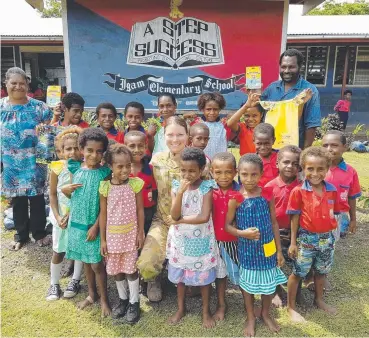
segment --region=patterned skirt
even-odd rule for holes
[[[274,268],[265,270],[248,270],[240,267],[240,277],[239,284],[241,288],[245,291],[250,294],[254,294],[269,295],[275,293],[276,287],[278,285],[286,283],[287,279],[279,267]]]
[[[168,266],[168,278],[173,284],[183,283],[187,286],[203,286],[208,285],[214,282],[216,278],[216,266],[208,270],[202,271],[193,271],[188,269],[184,269],[173,267],[170,263]]]

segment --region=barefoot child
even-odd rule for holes
[[[277,323],[270,316],[270,308],[273,296],[276,290],[276,286],[285,283],[287,280],[280,268],[284,262],[280,241],[278,225],[276,219],[273,194],[271,188],[261,188],[259,184],[263,171],[263,163],[260,157],[255,154],[245,154],[239,161],[238,171],[242,185],[239,193],[229,202],[226,227],[226,231],[238,238],[238,256],[240,267],[240,275],[239,282],[243,296],[247,315],[247,320],[244,333],[247,337],[255,337],[255,325],[256,319],[254,311],[254,294],[261,294],[262,305],[261,316],[264,322],[272,332],[278,332],[280,329]],[[231,225],[236,215],[236,227]]]
[[[209,141],[209,137],[210,133],[208,126],[204,123],[199,123],[195,124],[190,127],[189,138],[189,142],[191,147],[201,149],[203,152],[205,148],[206,148]],[[210,171],[210,167],[211,163],[210,159],[206,156],[206,164],[202,174],[202,178],[205,179],[209,179]]]
[[[299,172],[299,162],[301,149],[293,145],[289,145],[280,149],[278,153],[277,165],[280,175],[265,185],[266,188],[270,187],[272,189],[275,202],[276,218],[279,228],[282,251],[285,261],[289,262],[290,260],[288,256],[288,249],[290,245],[290,231],[291,227],[290,220],[290,216],[286,214],[289,198],[293,189],[300,184],[297,176]],[[282,306],[282,289],[279,285],[277,288],[277,293],[272,303],[277,307]]]
[[[105,102],[98,105],[96,109],[96,114],[99,125],[103,130],[108,138],[113,140],[119,143],[124,143],[124,133],[116,129],[114,125],[117,117],[117,111],[114,105],[108,102]]]
[[[172,186],[172,202],[171,215],[173,222],[169,230],[167,242],[167,257],[169,261],[168,272],[168,278],[172,283],[177,284],[177,293],[178,311],[169,319],[169,323],[174,324],[178,323],[185,314],[185,295],[187,286],[200,286],[203,305],[202,313],[203,325],[206,329],[214,326],[215,322],[210,313],[209,303],[211,283],[215,281],[218,255],[211,216],[212,200],[212,181],[203,181],[200,177],[207,160],[202,150],[194,148],[187,148],[182,151],[180,164],[181,170],[181,182],[174,180]]]
[[[277,157],[278,151],[273,149],[273,145],[275,141],[275,134],[274,127],[267,123],[262,123],[255,127],[254,132],[254,141],[256,152],[262,160],[263,164],[263,171],[262,176],[259,182],[259,186],[263,187],[269,182],[278,176]]]
[[[297,186],[291,193],[287,210],[287,214],[291,214],[291,244],[289,250],[289,257],[294,260],[294,267],[288,281],[288,312],[292,321],[297,322],[306,321],[296,310],[296,295],[298,286],[301,279],[306,277],[311,268],[314,268],[315,303],[318,308],[333,314],[337,311],[323,301],[323,291],[325,279],[331,268],[333,261],[335,239],[332,231],[338,226],[334,215],[339,212],[339,197],[335,187],[324,180],[331,164],[331,160],[328,151],[321,147],[311,147],[304,150],[301,154],[300,164],[305,175],[305,179],[301,186]]]
[[[334,130],[332,131],[328,131],[324,136],[322,142],[322,146],[327,149],[330,155],[332,162],[327,174],[325,180],[335,186],[337,190],[340,203],[340,209],[341,213],[338,217],[337,235],[335,239],[346,236],[347,232],[354,233],[356,232],[356,199],[361,196],[361,190],[357,173],[355,169],[344,161],[342,156],[346,149],[346,138],[342,132]]]
[[[61,276],[62,262],[67,249],[68,239],[68,234],[67,227],[69,215],[70,204],[70,200],[61,192],[61,188],[65,185],[70,183],[70,174],[67,167],[67,162],[70,158],[76,161],[81,161],[81,155],[78,146],[78,137],[82,130],[76,126],[65,130],[57,136],[57,146],[61,151],[61,155],[63,160],[51,162],[50,167],[50,203],[51,209],[50,216],[50,220],[53,226],[53,252],[50,269],[51,273],[51,281],[46,300],[59,300],[61,292],[59,283]],[[80,288],[80,282],[83,264],[81,261],[75,261],[73,276],[64,293],[64,298],[72,298],[77,294]]]
[[[226,219],[229,201],[240,188],[233,178],[237,175],[236,165],[236,161],[233,155],[228,152],[215,154],[211,166],[211,170],[212,176],[217,184],[217,189],[213,189],[212,197],[213,201],[212,217],[214,225],[214,230],[220,253],[220,258],[218,262],[216,279],[217,297],[217,309],[213,317],[217,321],[221,321],[225,318],[226,307],[225,294],[227,283],[227,276],[233,284],[238,285],[239,281],[239,275],[237,249],[237,238],[225,231]]]
[[[153,216],[156,210],[157,194],[157,189],[155,180],[153,176],[153,172],[152,165],[149,164],[149,158],[146,154],[146,139],[145,134],[139,131],[130,131],[125,136],[125,144],[132,153],[133,161],[132,159],[131,177],[139,177],[144,183],[142,191],[144,211],[144,231],[146,237],[151,225]]]
[[[110,169],[100,164],[108,145],[108,139],[103,131],[99,128],[88,128],[81,133],[79,137],[79,148],[84,160],[82,164],[71,159],[68,162],[68,169],[73,174],[72,184],[67,185],[62,188],[62,192],[67,196],[71,198],[70,207],[69,227],[67,251],[66,255],[68,259],[81,260],[84,264],[85,273],[88,284],[88,297],[83,301],[78,304],[79,309],[83,309],[97,301],[98,297],[96,286],[96,282],[100,292],[101,316],[108,316],[111,311],[108,301],[107,292],[107,279],[105,269],[100,252],[99,217],[100,210],[99,203],[99,183],[109,176],[111,172]]]
[[[136,264],[138,256],[138,250],[142,247],[144,239],[144,220],[142,190],[144,183],[140,178],[130,178],[132,159],[132,154],[126,146],[118,144],[110,146],[105,156],[105,161],[112,170],[112,176],[111,180],[100,182],[100,208],[101,254],[105,257],[107,262],[106,269],[108,275],[115,276],[119,297],[119,305],[113,309],[112,318],[120,318],[126,315],[126,319],[128,323],[136,323],[140,317],[139,294],[139,281]],[[129,301],[125,282],[126,278],[128,280],[129,296]]]

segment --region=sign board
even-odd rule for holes
[[[55,107],[57,103],[59,103],[61,100],[61,86],[48,86],[47,89],[47,95],[46,102],[49,107]]]

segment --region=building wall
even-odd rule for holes
[[[341,85],[338,86],[334,84],[335,55],[337,46],[344,46],[348,44],[330,43],[332,44],[315,43],[317,44],[312,43],[306,44],[301,42],[288,43],[288,47],[293,48],[294,45],[302,46],[306,45],[309,46],[320,45],[318,46],[326,45],[330,46],[329,53],[327,77],[325,86],[317,86],[320,93],[322,116],[326,116],[330,113],[334,113],[333,107],[341,97]],[[345,87],[353,91],[353,96],[350,116],[348,124],[353,126],[359,123],[363,123],[369,126],[369,86],[350,86]],[[367,42],[363,41],[362,43],[349,43],[350,46],[369,46],[369,41]]]
[[[245,95],[241,89],[245,82],[245,66],[261,66],[264,86],[278,78],[278,63],[281,47],[284,1],[236,1],[230,2],[226,0],[183,0],[179,10],[184,14],[184,18],[194,18],[210,24],[215,22],[220,32],[215,47],[223,49],[224,61],[212,65],[196,64],[195,60],[200,54],[186,54],[183,63],[174,68],[168,67],[169,60],[148,59],[141,64],[133,64],[132,60],[128,63],[128,57],[133,55],[137,50],[129,51],[130,43],[143,43],[136,46],[141,54],[143,44],[149,36],[155,36],[165,40],[169,36],[162,33],[163,26],[150,21],[160,17],[166,19],[169,24],[176,25],[178,35],[181,24],[182,33],[189,21],[169,18],[171,0],[158,1],[142,0],[112,0],[108,2],[102,2],[98,0],[67,0],[68,41],[71,83],[71,89],[81,94],[86,100],[86,106],[94,107],[103,100],[111,102],[118,107],[124,107],[127,102],[135,100],[142,102],[146,109],[156,109],[157,95],[156,88],[168,88],[182,94],[176,94],[180,109],[196,109],[197,96],[203,92],[224,88],[222,92],[227,100],[227,109],[237,109],[245,99]],[[192,39],[189,43],[198,39],[197,46],[212,42],[213,36],[208,29],[209,40],[204,39],[205,35],[193,34],[187,38]],[[137,23],[145,23],[142,31],[131,34],[133,26]],[[176,45],[184,40],[178,39],[169,40],[170,44]],[[190,30],[194,30],[193,24],[197,21],[191,19]],[[185,91],[196,90],[190,95]],[[207,58],[199,59],[203,62],[207,62]],[[159,54],[152,54],[156,59]]]

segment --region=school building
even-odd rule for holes
[[[164,0],[160,1],[138,0],[108,0],[104,2],[96,0],[62,0],[64,18],[54,33],[42,28],[38,32],[31,29],[13,33],[10,26],[6,35],[2,34],[2,49],[8,47],[7,67],[13,62],[27,70],[27,63],[33,76],[37,76],[41,67],[60,84],[65,83],[69,89],[78,92],[86,99],[86,107],[94,107],[103,100],[109,101],[121,109],[127,102],[135,100],[142,102],[148,111],[155,109],[158,95],[166,90],[174,93],[179,103],[179,110],[196,110],[196,96],[207,91],[219,91],[225,96],[228,110],[235,110],[244,102],[245,66],[261,66],[263,87],[279,78],[278,69],[279,54],[288,46],[299,49],[305,57],[302,75],[316,85],[321,95],[321,101],[323,116],[333,111],[333,106],[340,97],[342,89],[347,88],[353,91],[352,115],[349,124],[369,123],[369,16],[301,16],[323,1],[280,0],[272,1],[250,0],[246,1],[208,0]],[[27,0],[33,7],[41,8],[43,0]],[[64,58],[55,60],[56,54],[60,54],[64,45]],[[63,69],[64,77],[53,73],[54,69]],[[54,55],[43,55],[51,50]],[[298,3],[303,6],[288,6]],[[37,62],[32,57],[37,55]]]

